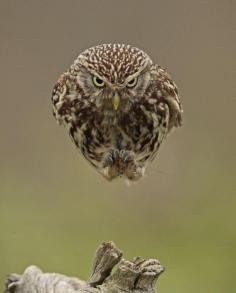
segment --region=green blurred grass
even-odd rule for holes
[[[1,288],[7,272],[22,272],[29,264],[36,264],[44,270],[79,276],[86,279],[89,275],[94,251],[102,240],[112,240],[125,252],[125,257],[130,258],[137,255],[159,258],[161,262],[166,268],[166,272],[159,278],[159,292],[234,292],[233,280],[235,272],[235,246],[236,242],[235,225],[235,209],[236,199],[233,195],[233,175],[229,177],[230,172],[222,173],[223,165],[217,168],[201,170],[201,162],[194,162],[195,169],[184,178],[185,183],[180,181],[177,185],[178,189],[166,198],[159,194],[157,187],[147,179],[129,188],[120,182],[112,184],[106,183],[94,173],[90,178],[80,178],[79,183],[74,182],[74,186],[69,187],[77,175],[67,182],[59,182],[57,187],[46,188],[27,184],[23,185],[15,178],[14,186],[6,181],[1,198],[0,213],[1,246],[0,253],[0,270]],[[163,181],[169,180],[168,176]],[[198,174],[197,179],[194,174]]]

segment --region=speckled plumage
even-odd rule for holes
[[[181,125],[182,117],[182,111],[177,88],[175,84],[164,68],[154,64],[148,55],[140,49],[125,44],[105,44],[90,48],[80,54],[68,70],[60,77],[53,90],[52,98],[54,115],[58,121],[67,127],[72,139],[84,157],[103,175],[110,181],[119,176],[124,176],[130,180],[137,180],[143,176],[146,166],[155,156],[161,144],[171,129]],[[102,86],[94,84],[93,78],[97,79]],[[129,86],[136,81],[134,86]]]

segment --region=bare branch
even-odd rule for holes
[[[164,270],[159,261],[154,259],[145,260],[137,256],[133,261],[127,261],[122,259],[122,252],[111,242],[103,242],[96,251],[92,273],[87,282],[74,277],[68,277],[60,274],[52,273],[44,273],[38,268],[34,266],[28,267],[22,275],[12,274],[7,278],[5,293],[126,293],[156,293],[156,282],[159,276]],[[112,270],[117,264],[117,268],[112,274]]]

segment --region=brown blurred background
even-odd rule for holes
[[[159,281],[159,292],[191,293],[198,292],[235,292],[236,254],[236,149],[235,126],[236,102],[236,36],[235,1],[186,1],[145,1],[73,0],[63,1],[9,0],[0,2],[1,103],[0,126],[1,135],[0,152],[0,292],[5,278],[9,272],[22,272],[27,265],[35,264],[47,271],[54,271],[87,278],[90,272],[92,258],[97,245],[104,240],[113,240],[125,253],[125,257],[130,258],[136,255],[159,258],[167,270]],[[162,148],[159,157],[149,169],[145,179],[129,187],[121,180],[109,184],[78,155],[65,130],[57,125],[51,114],[50,91],[59,76],[80,52],[88,47],[105,42],[120,42],[129,43],[143,49],[158,63],[166,67],[179,86],[184,108],[184,126],[173,133]]]

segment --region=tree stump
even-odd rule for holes
[[[40,269],[35,266],[28,267],[22,275],[15,274],[11,274],[6,281],[6,288],[5,293],[128,293],[156,293],[156,282],[159,276],[164,270],[159,261],[155,259],[150,259],[146,260],[139,257],[134,258],[132,261],[128,261],[122,258],[122,252],[111,242],[104,242],[97,249],[93,265],[92,273],[88,281],[83,281],[77,278],[54,273],[43,273]],[[113,273],[112,270],[117,264],[117,268]]]

